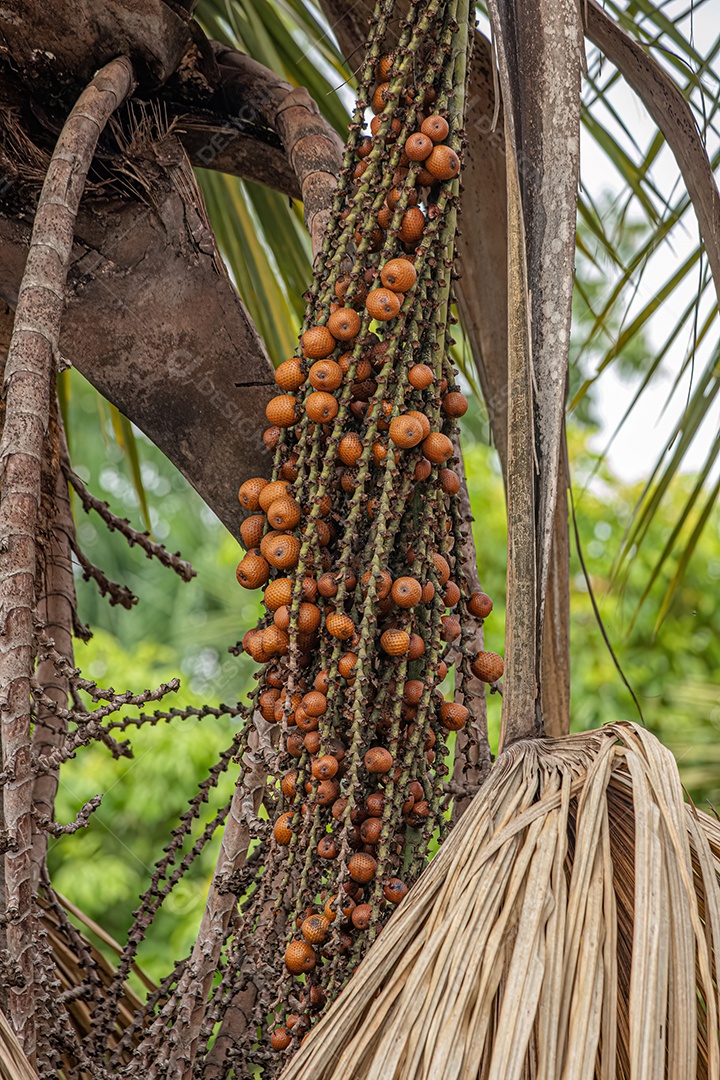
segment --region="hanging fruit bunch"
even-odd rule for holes
[[[430,841],[446,832],[444,780],[452,735],[466,724],[469,709],[441,688],[453,663],[490,683],[500,679],[503,661],[495,653],[466,654],[462,632],[489,615],[493,602],[483,593],[468,594],[461,558],[460,478],[454,467],[457,421],[468,408],[449,357],[454,253],[469,35],[475,9],[460,0],[430,0],[410,6],[392,53],[381,53],[394,3],[384,0],[377,5],[331,224],[316,270],[298,353],[277,368],[278,393],[267,406],[266,445],[275,451],[273,479],[248,478],[239,489],[240,504],[249,512],[240,529],[247,552],[236,569],[243,588],[262,588],[266,615],[243,639],[243,648],[262,666],[254,701],[266,722],[276,726],[278,791],[263,878],[242,909],[248,926],[258,928],[271,910],[282,921],[284,939],[277,999],[271,1003],[270,1043],[276,1051],[294,1046],[330,997],[337,992],[426,863]]]

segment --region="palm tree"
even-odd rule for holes
[[[59,765],[77,745],[99,734],[70,702],[79,688],[116,711],[125,703],[78,678],[71,659],[74,600],[69,564],[77,546],[68,512],[67,485],[93,503],[69,462],[53,381],[66,356],[109,401],[166,453],[230,530],[238,532],[237,478],[271,469],[267,454],[258,468],[264,407],[273,392],[273,366],[292,353],[310,266],[325,258],[348,117],[333,82],[363,87],[381,48],[390,49],[416,8],[341,0],[171,4],[156,0],[139,14],[131,4],[92,5],[86,23],[69,28],[59,5],[29,3],[0,17],[5,42],[0,235],[5,326],[13,325],[5,369],[4,427],[0,451],[3,558],[0,573],[2,719],[6,976],[3,1005],[11,1020],[4,1051],[17,1064],[20,1052],[46,1076],[123,1067],[223,1076],[255,1013],[269,1008],[268,987],[242,970],[241,935],[232,941],[236,905],[251,879],[242,875],[254,833],[247,816],[264,801],[271,743],[260,729],[229,747],[222,769],[239,749],[246,755],[234,799],[212,824],[224,827],[220,859],[194,950],[135,1013],[126,983],[138,942],[175,878],[171,863],[193,824],[180,830],[138,913],[116,971],[100,977],[97,958],[67,919],[46,875],[45,852]],[[641,784],[654,810],[633,826],[647,843],[659,819],[665,826],[659,863],[665,897],[683,913],[666,936],[688,989],[683,1009],[652,981],[661,967],[630,962],[610,936],[601,950],[605,982],[570,996],[554,1037],[592,1075],[595,1065],[581,1048],[601,1038],[604,1076],[617,1038],[619,1075],[640,1075],[641,1063],[665,1059],[650,1035],[638,1035],[638,1015],[651,1025],[670,1000],[671,1053],[686,1064],[700,1045],[699,1075],[717,1075],[714,983],[717,835],[684,811],[672,766],[640,735],[619,727],[608,735],[569,740],[568,479],[564,432],[582,123],[621,171],[650,222],[643,249],[624,262],[586,192],[579,211],[620,267],[615,293],[593,315],[589,341],[606,329],[633,273],[694,209],[703,242],[607,349],[600,366],[612,363],[662,299],[706,257],[703,291],[720,278],[720,200],[693,108],[699,93],[710,100],[705,122],[711,130],[717,99],[704,91],[716,75],[659,5],[578,5],[547,0],[523,7],[494,1],[487,8],[496,48],[477,30],[469,79],[458,308],[504,472],[510,535],[502,761],[486,787],[353,982],[351,1023],[338,1035],[332,1009],[319,1034],[295,1059],[292,1075],[331,1075],[342,1050],[376,1076],[366,1003],[383,987],[377,1015],[391,1034],[388,971],[438,915],[452,910],[452,881],[489,839],[509,878],[517,868],[519,825],[503,846],[487,831],[502,807],[541,805],[537,819],[556,844],[545,848],[529,823],[536,857],[524,868],[530,882],[552,882],[552,901],[575,913],[577,930],[637,929],[641,882],[653,891],[652,869],[617,898],[619,921],[609,915],[608,866],[630,866],[632,848],[607,841],[606,826],[625,814]],[[718,372],[714,353],[684,411],[671,461],[655,469],[628,533],[625,554],[639,543],[714,398]],[[612,109],[609,89],[617,76],[626,79],[657,123],[658,135],[640,168],[604,126],[599,105]],[[468,683],[474,722],[459,743],[454,777],[474,790],[490,765],[483,699]],[[664,139],[676,157],[687,193],[658,213],[650,167]],[[47,955],[38,896],[58,921],[58,938],[80,958],[74,983]],[[496,1075],[523,1075],[504,1011],[491,1027]],[[678,559],[677,580],[718,495],[698,484],[687,504],[696,517]],[[185,576],[188,566],[104,511],[107,523]],[[496,972],[530,1009],[539,1002],[509,950],[507,968]],[[559,903],[569,834],[587,874]],[[505,915],[519,939],[533,914],[519,894]],[[224,970],[229,992],[207,1004],[223,947],[230,940]],[[695,1039],[694,971],[697,949],[703,1030]],[[629,1002],[629,1026],[606,1021],[614,1000]],[[586,63],[596,107],[581,108],[581,74]],[[614,66],[610,75],[583,52],[584,37]],[[563,975],[559,968],[541,998],[552,1011]],[[546,761],[534,743],[542,734],[560,737]],[[718,307],[713,301],[696,338],[709,336]],[[427,1000],[445,991],[428,967]],[[438,1038],[444,1069],[451,1069],[452,1046]],[[60,1019],[50,1009],[58,986],[65,986]],[[675,49],[661,66],[648,44]],[[654,577],[679,543],[680,531],[669,542]],[[163,695],[163,687],[133,699],[140,706]],[[213,1049],[205,1049],[214,1022],[222,1022]],[[569,778],[574,769],[587,777],[581,792]],[[607,995],[601,1031],[596,994]],[[91,568],[119,603],[119,589]],[[479,939],[498,928],[486,915]],[[88,804],[71,828],[79,827],[94,808]],[[694,317],[690,307],[669,338]],[[551,1055],[546,1075],[560,1075]],[[465,535],[467,565],[476,563]],[[162,1020],[175,1020],[166,1040]]]

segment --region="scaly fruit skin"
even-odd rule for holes
[[[332,360],[325,359],[315,362],[310,369],[308,377],[310,384],[317,390],[323,390],[329,392],[333,392],[339,388],[343,380],[343,373],[339,364]]]
[[[299,389],[305,381],[302,365],[299,359],[294,357],[285,361],[279,365],[275,372],[275,381],[281,389],[287,392],[293,392]]]
[[[472,594],[468,603],[468,610],[470,614],[478,618],[484,619],[488,617],[492,611],[493,607],[493,600],[486,594],[481,592],[477,592]]]
[[[433,143],[438,143],[442,142],[448,137],[449,131],[449,126],[446,119],[437,115],[431,115],[426,118],[421,125],[420,132],[431,139]]]
[[[384,265],[380,275],[382,283],[386,288],[398,293],[406,293],[416,284],[417,276],[413,263],[405,259],[393,259]]]
[[[380,288],[369,292],[366,302],[366,307],[369,314],[373,319],[384,322],[397,318],[400,310],[401,302],[397,293],[385,288]]]
[[[297,399],[292,395],[278,395],[269,401],[266,407],[266,415],[270,424],[283,428],[292,426],[297,420]]]
[[[504,662],[501,656],[496,653],[487,651],[481,651],[473,661],[471,666],[473,674],[484,682],[493,683],[498,681],[504,675]]]
[[[307,330],[301,337],[301,347],[306,358],[316,360],[325,358],[331,355],[336,346],[335,339],[327,327],[323,326],[314,326]]]
[[[289,943],[286,949],[285,956],[285,963],[290,973],[297,976],[305,975],[312,971],[316,964],[316,955],[314,949],[307,941],[301,940],[296,940]]]
[[[246,510],[255,511],[259,509],[259,497],[263,488],[267,486],[268,482],[265,478],[257,477],[246,480],[241,486],[238,494],[239,502]]]

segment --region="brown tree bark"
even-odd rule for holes
[[[22,1047],[31,1060],[35,1050],[32,847],[32,803],[33,781],[30,760],[30,685],[34,654],[35,577],[37,568],[37,531],[40,512],[42,462],[49,421],[51,389],[76,216],[98,136],[109,116],[131,91],[134,70],[123,57],[108,64],[83,92],[62,130],[42,189],[18,300],[14,326],[5,368],[6,412],[0,451],[0,670],[3,768],[8,775],[3,794],[6,827],[14,845],[5,858],[8,950],[21,975],[21,984],[10,989],[10,1018]]]
[[[60,466],[58,453],[55,465],[55,484],[49,513],[51,530],[47,550],[44,554],[41,590],[37,612],[45,636],[53,642],[55,651],[72,667],[74,660],[72,629],[76,602],[72,563],[71,538],[75,535],[67,482]],[[36,776],[32,789],[33,819],[32,852],[31,857],[33,894],[37,893],[44,867],[47,851],[48,831],[38,825],[38,819],[52,821],[59,779],[59,767]],[[32,739],[32,754],[36,758],[47,755],[62,744],[67,730],[67,723],[47,708],[38,708],[38,719],[42,722],[35,726]],[[67,676],[59,672],[56,664],[50,658],[39,661],[34,678],[47,697],[62,709],[68,708],[69,686]]]

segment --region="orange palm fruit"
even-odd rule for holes
[[[338,662],[338,673],[344,678],[349,679],[358,660],[358,655],[352,652],[348,652],[342,656]]]
[[[459,492],[461,484],[459,476],[452,469],[442,469],[438,474],[438,479],[444,493],[451,495],[455,495]]]
[[[367,903],[363,903],[356,906],[352,913],[351,918],[354,927],[359,930],[364,930],[369,927],[372,916],[372,907]]]
[[[267,582],[269,577],[269,568],[268,561],[254,548],[247,553],[237,566],[236,576],[239,583],[243,588],[252,589],[258,588]]]
[[[341,640],[347,640],[352,637],[355,631],[355,626],[352,619],[347,615],[343,613],[330,613],[326,619],[326,629],[330,635]]]
[[[409,410],[406,415],[417,419],[421,425],[423,433],[423,439],[427,438],[431,431],[430,421],[423,412],[416,410]]]
[[[423,440],[423,452],[425,457],[433,464],[440,464],[448,460],[453,455],[453,446],[451,440],[445,435],[439,432],[432,432]]]
[[[449,133],[449,126],[447,120],[440,115],[434,114],[427,117],[421,124],[420,131],[431,139],[433,143],[439,143],[444,141],[447,137]]]
[[[408,894],[408,887],[399,878],[391,878],[383,888],[383,895],[390,903],[397,904]]]
[[[425,643],[422,637],[415,633],[410,634],[409,646],[407,652],[408,660],[412,661],[420,658],[425,653]]]
[[[309,916],[304,920],[301,926],[301,932],[306,941],[312,944],[317,944],[322,942],[326,939],[330,923],[329,919],[324,915],[315,913]]]
[[[343,307],[336,311],[329,317],[327,326],[333,336],[338,340],[343,341],[347,341],[357,336],[360,330],[361,324],[360,316],[353,308],[347,307]]]
[[[241,505],[246,509],[252,511],[258,510],[259,506],[259,496],[261,491],[268,485],[268,481],[260,476],[246,480],[241,486],[238,493],[238,498]]]
[[[464,394],[459,391],[451,391],[444,396],[442,406],[444,411],[449,417],[458,418],[462,416],[467,412],[468,406],[468,401]]]
[[[376,596],[378,600],[383,600],[390,594],[393,580],[391,574],[386,570],[382,570],[375,575],[376,583]],[[364,594],[366,594],[369,583],[373,572],[370,570],[366,571],[361,580]]]
[[[393,219],[393,210],[386,204],[379,209],[377,216],[377,220],[378,226],[382,229],[388,229]]]
[[[427,480],[432,472],[432,468],[431,463],[423,456],[417,464],[414,471],[413,478],[416,482],[421,482]]]
[[[429,136],[421,132],[414,132],[407,140],[405,144],[405,152],[410,160],[416,162],[423,161],[430,156],[433,150],[433,143]]]
[[[269,611],[276,611],[284,605],[290,605],[292,598],[292,579],[285,577],[281,577],[269,582],[264,593],[264,602]]]
[[[273,530],[292,530],[299,524],[301,517],[301,506],[292,496],[284,496],[273,501],[267,512],[267,522]]]
[[[483,681],[490,683],[498,681],[503,676],[504,670],[504,663],[502,657],[493,652],[485,651],[480,651],[471,665],[471,669],[474,675]]]
[[[371,747],[364,756],[364,763],[366,768],[369,773],[383,775],[389,772],[393,766],[393,759],[392,755],[387,749],[380,747]]]
[[[343,377],[343,372],[339,364],[332,360],[326,359],[315,362],[310,369],[308,377],[311,384],[316,390],[322,390],[330,392],[334,391],[341,385]]]
[[[414,244],[422,237],[425,223],[425,218],[421,209],[417,207],[410,207],[404,212],[398,236],[403,243]]]
[[[331,421],[337,415],[338,409],[338,401],[333,395],[324,391],[316,391],[308,395],[305,401],[305,408],[309,417],[313,422],[320,423],[325,423]]]
[[[318,325],[310,328],[302,335],[300,340],[303,353],[306,358],[314,360],[326,358],[334,351],[336,344],[335,339],[327,327]]]
[[[451,608],[456,606],[460,599],[461,595],[460,589],[456,583],[452,581],[448,581],[443,594],[443,601],[447,607]]]
[[[410,636],[406,631],[397,629],[388,629],[381,635],[380,642],[381,646],[386,653],[391,656],[396,656],[405,655],[408,651],[410,644]]]
[[[391,260],[384,265],[380,275],[383,285],[395,292],[405,293],[414,286],[417,276],[414,265],[408,260],[400,258],[396,258]]]
[[[266,407],[266,415],[269,422],[281,428],[293,426],[297,421],[297,399],[292,395],[278,395],[270,400]]]
[[[298,731],[294,731],[287,736],[286,743],[286,748],[289,755],[296,758],[301,758],[304,748],[303,735]]]
[[[259,696],[258,702],[263,718],[270,723],[274,722],[274,708],[280,692],[277,688],[270,688],[263,691]]]
[[[381,57],[376,66],[375,71],[375,77],[378,82],[384,82],[388,80],[392,71],[395,56],[394,52],[389,52]]]
[[[337,595],[338,589],[338,584],[335,577],[332,573],[328,572],[321,575],[318,581],[318,591],[323,598],[330,599]]]
[[[351,466],[355,465],[362,455],[363,445],[358,433],[350,432],[341,438],[338,448],[338,456],[344,465]]]
[[[371,109],[376,115],[381,113],[384,109],[388,101],[388,97],[390,86],[390,82],[382,82],[376,87],[371,100]]]
[[[321,614],[320,610],[314,603],[308,602],[301,602],[298,615],[298,630],[300,634],[312,634],[319,628],[321,621]]]
[[[411,367],[408,373],[408,380],[415,389],[422,390],[427,389],[434,381],[434,374],[431,368],[422,362]]]
[[[287,846],[290,842],[292,838],[291,822],[294,815],[294,811],[288,811],[279,816],[274,825],[273,830],[274,837],[277,843],[283,846]]]
[[[471,596],[468,602],[468,610],[474,617],[484,619],[488,617],[493,608],[493,601],[487,594],[480,592],[474,592]]]
[[[262,645],[264,652],[272,656],[277,655],[283,655],[287,652],[289,645],[289,637],[286,631],[280,629],[274,624],[267,627],[263,632]]]
[[[265,546],[264,555],[270,565],[280,570],[290,569],[296,566],[299,558],[300,548],[300,543],[297,538],[289,534],[277,533],[272,538]],[[262,540],[268,540],[269,533]]]
[[[448,562],[441,554],[437,552],[433,554],[433,563],[438,579],[439,584],[443,586],[446,584],[450,576],[450,570]]]
[[[397,317],[400,310],[401,304],[397,294],[387,288],[373,289],[368,295],[366,302],[366,308],[371,317],[379,321],[388,321]]]
[[[367,853],[359,852],[353,855],[348,862],[348,871],[352,880],[360,884],[366,884],[371,881],[375,877],[377,870],[377,860],[372,856]]]
[[[240,529],[240,533],[243,545],[247,550],[258,546],[264,530],[265,524],[264,516],[260,514],[256,514],[245,519],[241,524]]]
[[[327,835],[321,838],[317,846],[317,853],[321,858],[328,859],[335,859],[339,852],[337,843],[332,836]]]
[[[394,186],[386,196],[386,201],[389,209],[394,213],[404,193],[406,200],[406,206],[413,207],[417,205],[418,199],[418,193],[416,189],[412,188],[407,188],[399,186]]]
[[[464,705],[453,702],[444,702],[439,711],[440,719],[441,723],[446,730],[451,731],[459,731],[464,727],[469,717],[469,711]]]
[[[311,769],[313,777],[318,780],[332,779],[336,775],[339,766],[337,760],[331,755],[326,754],[314,760]]]
[[[276,425],[272,425],[263,431],[263,441],[268,450],[274,450],[280,441],[281,429]]]
[[[382,829],[382,822],[380,818],[369,817],[360,825],[360,837],[365,844],[377,844],[379,840]]]
[[[325,713],[327,706],[327,701],[325,695],[317,691],[313,690],[305,694],[301,703],[307,714],[311,716],[320,716]]]
[[[418,679],[414,679],[406,681],[403,691],[403,700],[411,705],[417,705],[421,699],[424,689],[424,683]]]
[[[293,769],[284,775],[281,782],[281,789],[283,796],[287,799],[294,799],[297,792],[297,785],[298,769]]]
[[[284,496],[288,496],[292,494],[292,486],[285,481],[277,480],[265,485],[260,492],[258,499],[260,509],[267,513],[270,506],[275,500]]]
[[[408,414],[403,414],[392,419],[389,428],[389,438],[401,449],[408,449],[418,445],[423,440],[423,428],[420,420]]]
[[[326,668],[318,673],[314,681],[314,688],[319,692],[327,695],[329,688],[329,675]]]
[[[458,155],[450,147],[443,145],[436,145],[424,162],[425,169],[432,175],[440,180],[448,180],[457,176],[460,170],[460,161]]]
[[[285,952],[285,963],[289,972],[294,975],[298,975],[307,974],[315,968],[316,964],[316,955],[313,948],[307,941],[301,940],[296,940],[289,943]]]
[[[387,445],[381,440],[376,440],[372,446],[372,454],[375,465],[379,466],[384,462],[387,457],[388,451]]]
[[[287,392],[291,392],[297,390],[304,383],[305,379],[301,361],[297,358],[293,357],[281,363],[275,371],[275,380],[278,386],[283,390]]]
[[[292,1037],[285,1027],[278,1027],[270,1034],[270,1043],[272,1048],[277,1051],[285,1050],[290,1044]]]
[[[386,135],[386,141],[391,143],[400,132],[402,128],[401,121],[395,116],[392,120]],[[382,115],[375,115],[372,120],[370,125],[370,129],[373,136],[377,135],[385,119]]]
[[[393,584],[391,592],[392,598],[397,606],[404,609],[409,609],[419,604],[422,598],[422,587],[419,581],[412,577],[407,576],[396,579]]]

